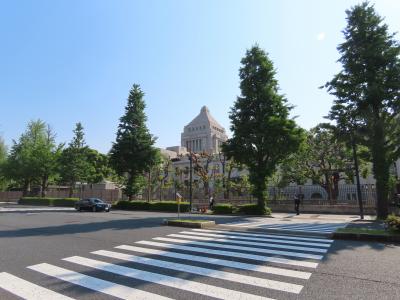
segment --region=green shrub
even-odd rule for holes
[[[22,205],[38,205],[49,206],[51,203],[51,198],[30,197],[21,197],[23,198],[19,199],[18,203]]]
[[[396,231],[400,231],[400,217],[393,214],[390,214],[385,221],[386,225],[387,223],[388,228]]]
[[[155,211],[156,211],[177,212],[178,208],[178,206],[177,202],[173,201],[164,201],[160,202],[149,202],[151,203],[150,208],[150,210]],[[187,202],[181,202],[180,205],[180,212],[188,212],[190,209],[190,204]]]
[[[237,206],[237,211],[239,214],[254,215],[270,215],[271,213],[271,209],[268,207],[266,207],[266,213],[260,212],[259,208],[257,204],[243,204],[245,205],[241,205]]]
[[[217,204],[212,207],[213,214],[232,214],[234,210],[234,207],[230,204]]]
[[[116,202],[113,206],[114,209],[129,210],[137,210],[154,211],[177,212],[178,208],[178,204],[174,201],[153,202],[141,201],[128,201],[124,200]],[[180,212],[188,212],[190,208],[190,204],[187,202],[181,202],[180,207]]]
[[[150,205],[151,204],[145,201],[131,201],[121,200],[123,201],[119,201],[113,205],[113,208],[117,209],[126,210],[149,210]]]
[[[24,205],[33,205],[50,206],[69,207],[73,207],[75,204],[79,199],[77,198],[59,198],[43,197],[45,198],[39,197],[22,197],[18,202],[19,204]]]
[[[55,198],[52,200],[52,204],[53,206],[62,207],[74,207],[76,202],[80,199],[77,198]]]

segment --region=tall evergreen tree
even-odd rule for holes
[[[84,181],[89,177],[91,167],[86,154],[88,152],[88,148],[85,143],[84,134],[84,130],[82,125],[79,121],[75,127],[74,131],[74,136],[67,148],[63,150],[59,160],[60,164],[60,169],[61,181],[68,184],[70,187],[70,197],[72,196],[75,185],[78,182],[82,183]]]
[[[125,193],[131,200],[138,191],[138,182],[142,182],[144,172],[148,172],[157,159],[157,149],[154,147],[155,139],[150,133],[146,126],[145,103],[143,99],[144,94],[138,85],[135,83],[130,91],[125,109],[125,113],[120,119],[116,139],[110,151],[110,162],[116,171],[118,175],[126,177],[125,188]]]
[[[273,64],[265,52],[256,45],[246,52],[246,56],[241,60],[242,66],[239,72],[241,81],[240,85],[241,93],[230,112],[231,126],[233,136],[224,146],[224,151],[228,157],[233,157],[236,162],[246,165],[250,171],[249,179],[253,187],[253,194],[258,200],[259,213],[263,215],[266,211],[265,205],[266,197],[266,180],[275,172],[277,165],[289,155],[298,149],[303,136],[302,131],[296,124],[294,120],[289,118],[289,113],[292,107],[288,105],[284,96],[280,94]]]
[[[399,131],[398,120],[400,104],[400,45],[394,38],[394,34],[389,34],[387,25],[383,23],[383,19],[377,14],[373,6],[365,2],[346,11],[347,17],[347,25],[343,32],[346,40],[337,47],[341,56],[339,60],[343,68],[332,80],[325,85],[329,92],[336,97],[330,113],[330,118],[336,121],[340,129],[346,128],[349,134],[363,132],[363,143],[369,148],[372,158],[374,176],[376,180],[377,198],[377,214],[379,218],[385,218],[388,213],[388,205],[390,166],[399,156]]]

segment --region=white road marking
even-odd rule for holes
[[[268,254],[281,255],[285,256],[303,258],[320,260],[324,257],[321,255],[317,255],[304,253],[300,253],[284,251],[268,249],[257,248],[241,246],[230,245],[226,245],[221,243],[213,243],[197,241],[193,241],[180,239],[175,239],[160,237],[154,238],[154,240],[171,242],[189,245],[207,246],[212,247],[228,249],[233,249],[237,250]]]
[[[335,241],[330,239],[312,238],[308,238],[295,236],[281,235],[267,234],[247,233],[239,232],[235,231],[221,230],[217,230],[197,229],[193,229],[193,231],[207,232],[228,233],[232,235],[248,236],[253,237],[267,237],[283,239],[290,240],[294,240],[309,241],[325,243],[331,243]]]
[[[282,239],[274,238],[260,238],[247,236],[243,236],[231,235],[229,232],[225,233],[200,232],[194,231],[183,231],[179,233],[187,233],[199,235],[204,236],[219,237],[223,238],[226,237],[232,239],[246,240],[271,242],[283,244],[302,245],[307,246],[322,247],[329,248],[331,244],[327,244],[311,242],[291,241]]]
[[[48,289],[42,287],[20,278],[6,272],[2,272],[0,275],[0,288],[1,288],[15,295],[27,300],[41,300],[45,299],[58,300],[72,300],[74,299],[60,294]]]
[[[297,271],[274,267],[244,263],[233,261],[209,257],[186,254],[175,252],[132,246],[125,245],[121,245],[114,248],[125,250],[168,257],[181,259],[185,260],[201,262],[209,264],[213,264],[227,267],[271,274],[304,279],[310,279],[311,273],[309,272]]]
[[[212,269],[172,262],[139,256],[103,250],[99,250],[91,253],[98,255],[114,258],[126,261],[149,265],[157,267],[171,269],[177,271],[190,273],[203,276],[225,280],[233,282],[251,285],[269,289],[277,290],[292,293],[298,294],[303,287],[302,285],[294,284],[250,276]]]
[[[259,246],[262,247],[273,248],[293,250],[313,252],[321,253],[325,253],[329,250],[318,248],[287,245],[283,245],[279,244],[264,242],[257,242],[238,240],[238,237],[220,236],[212,237],[214,236],[201,236],[205,234],[193,232],[183,231],[182,234],[170,234],[167,236],[176,237],[194,239],[198,240],[213,241],[243,245]]]
[[[179,245],[168,243],[162,243],[150,241],[138,241],[137,244],[147,245],[161,247],[171,249],[186,250],[184,251],[198,252],[204,254],[209,254],[226,256],[266,262],[270,262],[283,264],[290,265],[307,267],[312,268],[316,268],[318,265],[318,263],[306,261],[298,260],[293,260],[289,259],[252,254],[236,252],[212,249],[199,247],[195,247],[183,245]]]
[[[136,289],[121,285],[111,282],[89,276],[62,268],[45,263],[41,263],[43,264],[34,265],[27,268],[34,270],[43,274],[50,276],[96,291],[122,299],[135,300],[141,299],[146,300],[167,300],[172,298],[163,297],[159,295]],[[49,299],[53,300],[53,298],[41,298],[44,299]]]
[[[144,271],[113,264],[77,256],[73,256],[62,260],[108,272],[153,283],[163,285],[204,295],[221,299],[238,300],[248,299],[261,300],[271,299],[264,297],[219,287],[179,278],[161,274]]]

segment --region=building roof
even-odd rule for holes
[[[203,106],[201,109],[200,113],[188,124],[184,127],[199,125],[206,123],[224,130],[224,127],[219,124],[210,113],[210,112],[207,106]]]

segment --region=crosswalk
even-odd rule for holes
[[[283,230],[296,232],[315,233],[322,233],[327,234],[335,232],[339,228],[344,228],[349,222],[335,222],[331,223],[323,222],[293,222],[289,224],[287,223],[274,223],[269,220],[258,220],[256,219],[252,221],[241,221],[224,224],[224,225],[229,226],[235,227],[250,228],[257,228],[277,230]]]
[[[95,299],[99,295],[121,299],[206,299],[253,300],[283,299],[300,294],[313,272],[329,250],[333,240],[308,236],[301,236],[278,234],[250,233],[231,230],[194,229],[136,242],[130,245],[119,245],[111,249],[102,249],[90,252],[83,256],[76,255],[60,259],[59,263],[52,264],[44,262],[27,267],[32,283],[26,278],[5,272],[0,272],[0,297],[2,289],[21,298],[30,300],[47,299],[80,299],[80,294],[71,292],[75,286],[87,291],[84,295],[84,299]],[[39,276],[62,282],[69,285],[70,289],[60,288],[34,277]],[[87,297],[92,292],[93,298]]]

